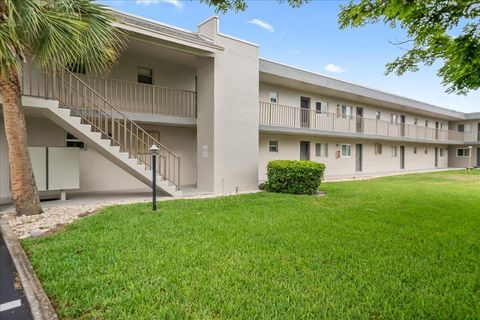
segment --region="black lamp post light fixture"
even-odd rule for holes
[[[156,160],[157,156],[159,153],[159,149],[154,143],[149,149],[152,156],[152,210],[155,211],[157,210],[157,202],[156,195],[157,197],[156,177]]]

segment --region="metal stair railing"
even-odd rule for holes
[[[157,173],[161,178],[170,182],[178,189],[180,185],[180,166],[181,158],[175,154],[115,107],[106,99],[73,73],[67,70],[52,72],[42,72],[30,67],[25,69],[22,78],[22,94],[50,99],[58,100],[62,107],[69,109],[85,123],[91,125],[93,131],[100,132],[103,138],[108,138],[113,146],[119,146],[121,151],[127,152],[130,158],[136,159],[148,169],[152,169],[152,158],[148,149],[154,144],[159,148],[159,161],[157,161]]]

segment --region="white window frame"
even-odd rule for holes
[[[153,74],[154,74],[153,68],[138,66],[137,69],[137,82],[141,84],[149,85],[153,85],[154,83],[154,78]],[[149,78],[151,83],[148,83],[139,81],[139,77],[141,76]],[[150,75],[144,75],[139,72],[142,70],[149,71]]]
[[[413,153],[416,154],[417,154],[417,146],[414,146],[413,149]]]
[[[425,127],[429,127],[429,120],[425,120]]]
[[[468,148],[457,148],[456,151],[456,157],[462,157],[460,158],[470,157],[470,149]],[[463,155],[459,155],[459,151],[462,150],[463,150]]]
[[[341,105],[340,109],[341,111],[341,117],[344,118],[351,118],[352,116],[352,109],[354,109],[350,106],[345,105]]]
[[[440,148],[439,151],[439,155],[440,157],[444,157],[445,155],[445,149],[444,148]]]
[[[391,156],[393,157],[397,157],[398,155],[398,150],[397,146],[391,146]]]
[[[398,114],[396,114],[392,113],[390,119],[390,124],[398,124],[398,118],[399,120]]]
[[[279,141],[277,140],[269,140],[269,152],[274,152],[278,153],[279,151]],[[271,149],[273,148],[274,150]]]
[[[274,104],[278,104],[278,100],[279,94],[277,91],[270,91],[269,94],[269,102]]]
[[[328,157],[328,143],[316,143],[315,146],[315,156],[318,157]]]
[[[472,127],[471,124],[465,124],[461,123],[463,124],[458,124],[457,127],[457,131],[467,133],[465,132],[470,132],[472,131]],[[462,128],[462,129],[459,128],[463,127]]]
[[[352,153],[351,149],[352,145],[350,144],[341,144],[341,157],[344,158],[350,158]],[[344,147],[346,147],[345,151],[349,151],[345,153],[344,152]]]
[[[418,124],[418,118],[414,118],[414,125],[417,126]]]
[[[328,103],[323,101],[316,101],[315,104],[315,109],[317,114],[324,114],[328,113]],[[320,105],[320,110],[319,107],[319,103]]]
[[[374,148],[375,155],[382,155],[383,151],[383,147],[381,143],[375,143]]]
[[[376,111],[376,120],[380,120],[381,118],[381,112],[380,111]]]

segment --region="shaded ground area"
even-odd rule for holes
[[[148,204],[117,206],[105,209],[99,214],[83,218],[54,235],[38,239],[27,239],[22,242],[45,289],[61,317],[95,319],[189,319],[354,318],[476,319],[480,317],[480,178],[479,172],[452,171],[400,176],[361,181],[328,183],[321,186],[327,196],[301,196],[263,193],[202,200],[178,200],[159,203],[159,212],[153,213]]]
[[[16,271],[2,236],[0,235],[0,320],[27,320],[32,319],[26,298],[25,297],[19,280],[16,276]]]

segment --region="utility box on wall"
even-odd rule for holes
[[[79,148],[53,147],[29,147],[29,151],[35,178],[37,185],[38,191],[46,191],[61,190],[78,189],[80,186],[79,180],[80,176],[79,167]]]

